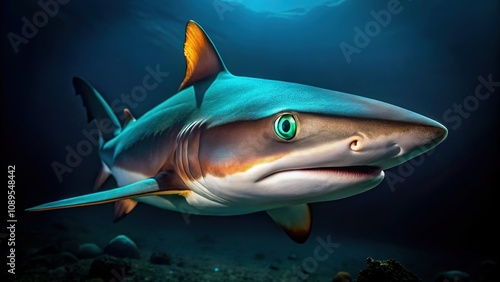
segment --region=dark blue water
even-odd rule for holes
[[[185,68],[183,53],[184,27],[189,19],[197,21],[211,38],[232,74],[296,82],[351,93],[388,102],[430,117],[448,127],[449,136],[435,151],[404,166],[390,169],[384,182],[371,191],[343,200],[313,205],[314,219],[312,238],[332,234],[347,250],[351,240],[359,240],[374,248],[387,243],[402,244],[414,249],[440,249],[440,255],[469,254],[471,262],[456,262],[456,268],[472,268],[483,259],[498,259],[498,232],[495,228],[499,210],[496,197],[499,151],[500,36],[499,1],[484,1],[480,3],[447,1],[327,1],[314,5],[307,1],[277,2],[272,7],[257,3],[245,6],[246,1],[224,2],[208,0],[148,1],[110,3],[99,1],[69,1],[50,6],[46,13],[37,1],[4,1],[2,8],[2,85],[3,159],[5,168],[9,164],[16,165],[16,192],[18,255],[29,254],[31,247],[33,221],[47,227],[46,234],[40,227],[41,237],[50,237],[56,233],[70,240],[76,231],[66,227],[56,232],[50,226],[71,214],[71,227],[84,225],[87,235],[106,243],[110,238],[99,238],[99,230],[90,223],[93,219],[111,233],[115,228],[124,234],[139,222],[149,228],[144,240],[165,228],[197,236],[215,230],[237,241],[256,241],[249,236],[248,225],[267,230],[258,240],[283,241],[284,248],[291,252],[297,247],[262,214],[224,218],[194,216],[188,225],[179,214],[143,206],[117,225],[111,225],[112,206],[90,207],[70,211],[24,214],[23,209],[48,201],[90,192],[99,162],[95,147],[87,150],[81,158],[67,160],[68,152],[75,151],[95,125],[86,123],[86,114],[79,97],[75,96],[71,81],[72,76],[82,76],[94,85],[108,101],[114,101],[117,108],[129,107],[137,118],[175,93],[183,79]],[[139,99],[128,101],[122,98],[141,82],[149,66],[168,73],[155,88]],[[54,161],[72,168],[62,176],[54,172]],[[312,250],[302,247],[304,253]]]

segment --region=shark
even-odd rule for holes
[[[95,121],[100,134],[99,155],[102,166],[95,183],[97,189],[112,175],[118,187],[46,203],[27,209],[29,211],[41,211],[113,203],[115,221],[122,219],[140,203],[187,214],[225,216],[240,215],[265,211],[291,239],[298,243],[306,242],[311,232],[312,221],[311,204],[342,199],[364,192],[377,186],[384,178],[384,172],[434,148],[447,137],[447,129],[436,121],[406,109],[377,100],[341,92],[295,83],[233,75],[226,67],[213,42],[199,24],[191,20],[186,24],[184,49],[186,72],[178,92],[137,119],[132,114],[129,109],[123,110],[126,118],[122,124],[100,93],[83,78],[73,77],[74,90],[83,100],[89,122]]]

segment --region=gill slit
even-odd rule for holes
[[[199,156],[201,138],[200,140],[201,129],[203,125],[203,121],[199,120],[190,124],[181,130],[177,136],[176,159],[179,176],[192,191],[200,196],[215,202],[224,203],[225,201],[211,192],[199,181],[204,179]],[[194,176],[191,168],[194,168],[197,167],[201,173],[199,177]]]

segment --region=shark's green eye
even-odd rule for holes
[[[277,136],[285,140],[290,140],[294,138],[297,130],[297,127],[295,119],[293,115],[289,114],[286,114],[279,116],[276,120],[274,124],[274,130]]]

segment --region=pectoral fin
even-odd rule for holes
[[[311,220],[312,222],[311,212],[310,208],[308,204],[303,204],[299,205],[291,206],[269,210],[267,212],[272,219],[284,230],[291,239],[298,243],[304,243],[307,239],[311,231]]]
[[[59,209],[83,206],[94,205],[123,200],[156,195],[179,195],[186,191],[188,187],[180,187],[172,182],[168,174],[163,174],[153,178],[148,178],[122,187],[80,196],[70,198],[48,203],[27,209],[27,211],[37,211]],[[125,210],[130,211],[132,206],[130,204]]]

